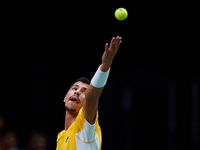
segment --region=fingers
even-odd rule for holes
[[[116,47],[120,47],[119,46],[122,41],[121,40],[122,38],[118,36],[117,35],[115,42]]]
[[[119,47],[121,42],[122,42],[121,39],[123,39],[119,36],[117,36],[117,37],[113,39],[112,44],[112,48],[110,49],[117,50],[118,50]]]
[[[115,43],[115,37],[114,36],[111,40],[109,49],[110,48],[111,49]]]
[[[117,50],[118,49],[120,44],[122,41],[121,42],[122,37],[118,36],[116,38],[114,37],[111,39],[110,44],[108,49],[108,45],[106,42],[105,49],[106,50]]]
[[[123,39],[119,36],[115,37],[113,37],[110,42],[110,44],[109,46],[107,42],[105,45],[105,49],[104,53],[102,57],[102,63],[109,64],[109,67],[112,63],[112,61],[119,48],[121,41],[122,43],[121,39]]]
[[[105,51],[108,51],[108,43],[106,43],[105,46]]]

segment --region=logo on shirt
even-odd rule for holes
[[[69,135],[66,140],[67,143],[69,139]]]

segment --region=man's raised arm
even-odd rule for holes
[[[85,95],[85,102],[83,106],[83,110],[84,116],[90,124],[94,124],[95,120],[96,113],[98,109],[98,101],[104,86],[106,84],[110,69],[112,62],[119,48],[121,41],[122,38],[118,36],[115,38],[114,36],[111,40],[109,47],[108,48],[108,43],[105,44],[105,49],[104,53],[102,57],[102,63],[93,77],[91,81],[90,85],[89,85]]]

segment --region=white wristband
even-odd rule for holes
[[[102,72],[100,69],[100,65],[98,69],[99,70],[97,70],[92,79],[91,82],[92,85],[97,88],[101,88],[104,87],[107,81],[109,75],[110,69],[109,67],[109,70],[106,72]]]

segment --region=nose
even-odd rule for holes
[[[78,88],[75,92],[74,90],[74,94],[78,96],[79,96],[80,92],[80,90]]]

